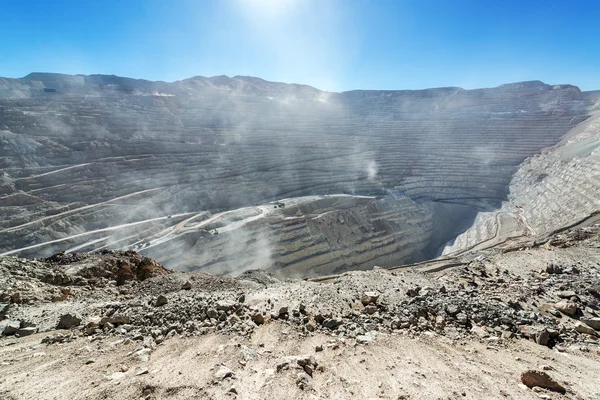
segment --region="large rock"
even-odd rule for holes
[[[566,393],[566,389],[559,383],[547,374],[546,372],[534,370],[529,370],[521,373],[521,380],[523,384],[530,388],[536,387],[536,386],[563,394]]]
[[[571,316],[575,315],[578,311],[578,306],[575,302],[567,300],[562,300],[555,304],[555,308],[561,312],[567,315]]]
[[[589,318],[584,317],[579,320],[581,321],[590,327],[597,331],[600,331],[600,319],[599,317],[595,317]]]
[[[21,325],[20,321],[1,321],[0,323],[0,327],[1,329],[3,325],[2,334],[6,336],[15,334],[19,329],[20,329]]]
[[[596,330],[588,325],[580,321],[576,321],[578,322],[575,322],[574,328],[577,332],[595,336],[596,334]]]
[[[82,319],[74,315],[70,314],[65,314],[60,317],[60,318],[58,323],[56,327],[56,329],[70,329],[74,327],[79,326],[82,321]]]
[[[23,327],[25,328],[21,328],[15,333],[20,337],[25,337],[34,334],[38,331],[37,327]]]

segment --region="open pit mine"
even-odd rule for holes
[[[465,251],[483,249],[519,237],[536,237],[589,217],[600,209],[600,92],[584,92],[571,85],[550,85],[537,81],[508,84],[493,88],[470,90],[453,87],[411,91],[373,91],[325,92],[306,85],[275,83],[252,77],[196,77],[171,83],[140,80],[102,75],[71,75],[33,73],[21,79],[0,79],[0,256],[46,257],[56,253],[90,252],[105,249],[134,250],[173,269],[237,275],[249,269],[263,269],[283,277],[310,277],[418,262]]]

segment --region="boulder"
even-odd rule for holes
[[[578,310],[578,308],[577,304],[571,301],[564,299],[566,300],[562,300],[555,304],[555,308],[561,312],[567,315],[572,316],[576,314]]]
[[[577,332],[592,335],[596,335],[596,331],[595,329],[580,321],[577,321],[574,326],[574,328]]]
[[[37,327],[23,327],[25,328],[20,328],[16,333],[19,337],[23,337],[31,335],[36,333],[37,331]]]
[[[56,329],[70,329],[77,326],[81,323],[82,319],[74,315],[70,314],[65,314],[60,317],[60,318],[58,323],[56,327]]]
[[[547,374],[546,372],[534,370],[529,370],[521,373],[521,380],[523,384],[530,388],[536,387],[536,386],[563,394],[566,393],[566,389],[560,384]]]
[[[580,320],[587,325],[597,331],[600,331],[600,318],[598,317],[594,317],[590,318],[581,318]]]
[[[3,325],[2,334],[6,336],[15,334],[20,328],[20,321],[3,321]]]

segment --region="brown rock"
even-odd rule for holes
[[[572,316],[576,314],[578,310],[578,308],[577,304],[571,301],[567,300],[561,300],[561,301],[555,304],[555,308],[561,312],[567,315]]]
[[[566,393],[566,389],[560,384],[547,374],[546,372],[534,370],[529,370],[521,373],[521,380],[523,384],[530,388],[536,387],[540,387],[563,394]]]

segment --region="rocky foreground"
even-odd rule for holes
[[[552,398],[587,399],[600,397],[600,384],[594,371],[600,370],[600,227],[596,225],[555,234],[545,244],[492,252],[465,265],[430,273],[411,268],[349,272],[321,281],[278,279],[263,271],[249,271],[237,277],[172,272],[158,263],[133,252],[102,251],[90,254],[58,254],[45,259],[31,260],[8,257],[0,258],[0,333],[0,397],[10,399],[33,398],[378,398],[390,399],[487,398]]]

